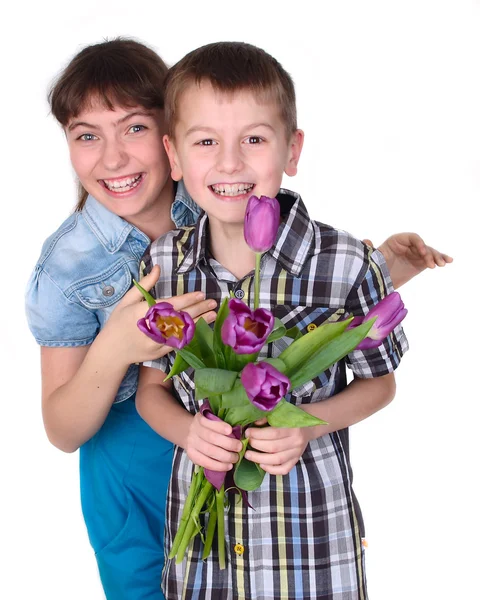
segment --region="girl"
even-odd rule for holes
[[[163,146],[163,83],[167,67],[152,50],[133,40],[117,39],[85,48],[72,59],[53,87],[49,96],[52,113],[64,129],[72,163],[80,183],[80,199],[75,212],[46,241],[28,286],[26,301],[29,326],[41,348],[43,417],[48,437],[55,446],[69,453],[80,448],[80,481],[83,513],[107,598],[115,600],[163,599],[160,587],[166,489],[171,470],[171,444],[154,433],[135,411],[138,362],[160,357],[171,349],[157,345],[137,330],[136,322],[147,311],[131,281],[138,276],[140,259],[150,241],[175,227],[194,223],[200,211],[187,194],[181,182],[174,185]],[[395,285],[408,280],[427,266],[443,265],[451,259],[426,246],[416,234],[397,234],[381,245]],[[170,299],[177,309],[186,309],[194,318],[203,315],[209,323],[215,318],[214,304],[195,293]],[[141,284],[149,290],[154,284],[159,271],[153,271]]]

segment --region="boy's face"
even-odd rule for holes
[[[72,165],[83,187],[109,210],[135,224],[142,221],[142,217],[151,213],[159,202],[172,200],[170,171],[162,140],[164,132],[163,113],[158,110],[147,110],[141,106],[124,108],[119,107],[109,110],[99,103],[83,111],[69,122],[65,129]]]
[[[279,190],[284,172],[289,176],[295,175],[303,141],[303,132],[297,130],[288,140],[278,105],[274,102],[258,103],[254,95],[248,91],[237,92],[231,95],[215,92],[210,83],[203,83],[199,86],[192,84],[180,97],[174,139],[165,136],[164,141],[172,169],[172,177],[176,180],[183,178],[187,189],[192,197],[207,213],[211,222],[217,221],[233,224],[243,224],[247,201],[251,195],[275,197]]]

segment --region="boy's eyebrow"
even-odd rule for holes
[[[116,121],[113,125],[117,126],[128,120],[133,117],[139,116],[148,117],[155,117],[154,113],[150,111],[145,111],[135,110],[128,113]],[[85,127],[91,129],[99,129],[99,127],[93,124],[88,123],[84,121],[73,121],[68,127],[68,131],[72,131],[76,128],[81,127]]]
[[[186,131],[185,136],[187,136],[193,133],[200,132],[212,133],[216,133],[216,129],[206,126],[196,125],[191,127]],[[259,122],[257,123],[253,123],[248,125],[244,127],[244,131],[248,131],[250,129],[254,129],[260,127],[264,127],[269,129],[275,131],[274,126],[268,123],[264,122]]]

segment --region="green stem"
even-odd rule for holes
[[[195,529],[197,520],[202,509],[207,500],[210,493],[213,487],[211,483],[204,479],[200,493],[197,498],[195,504],[191,513],[184,531],[182,539],[178,549],[176,560],[176,564],[178,564],[182,561]]]
[[[217,512],[216,503],[213,505],[209,515],[209,519],[206,536],[205,544],[202,557],[202,560],[205,560],[209,556],[211,549],[215,532],[217,521]]]
[[[259,306],[260,284],[260,264],[262,253],[255,253],[255,268],[254,291],[254,309],[257,309]]]
[[[187,497],[184,506],[180,523],[170,552],[168,556],[169,559],[173,558],[176,554],[191,514],[191,509],[200,486],[204,478],[203,471],[203,467],[199,471],[194,472]]]
[[[226,564],[225,557],[225,518],[224,495],[225,493],[223,484],[219,491],[216,491],[216,501],[217,523],[218,556],[219,558],[219,567],[221,570],[225,569]]]

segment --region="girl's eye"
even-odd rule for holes
[[[94,140],[98,138],[94,135],[89,133],[85,133],[85,134],[80,135],[78,139],[82,141],[86,141],[86,142]]]
[[[146,126],[142,125],[134,125],[129,128],[129,133],[137,133],[146,129]]]
[[[212,139],[206,139],[198,142],[198,145],[203,146],[211,146],[216,144],[216,142]]]
[[[262,142],[264,140],[258,136],[250,136],[246,139],[246,143],[249,144],[258,144]]]

